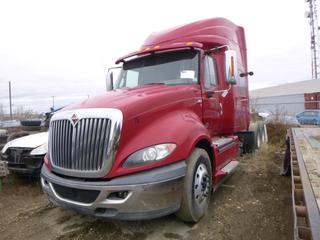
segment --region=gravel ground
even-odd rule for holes
[[[234,175],[219,188],[214,194],[207,214],[198,224],[187,224],[180,221],[173,215],[156,220],[131,222],[125,221],[114,221],[97,219],[52,206],[42,192],[38,181],[14,177],[4,179],[3,191],[0,195],[0,239],[16,240],[25,239],[111,239],[130,239],[134,240],[145,239],[213,239],[217,240],[242,239],[276,239],[281,240],[292,239],[292,214],[290,178],[279,176],[279,168],[284,154],[275,147],[266,145],[257,153],[243,156],[240,164]]]

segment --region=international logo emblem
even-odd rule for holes
[[[71,120],[74,126],[76,125],[76,124],[79,120],[79,119],[76,114],[73,114],[71,118]]]

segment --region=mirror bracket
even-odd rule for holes
[[[239,74],[240,77],[251,76],[255,75],[254,74],[251,70],[250,72],[246,72],[242,73]]]

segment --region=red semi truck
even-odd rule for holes
[[[113,79],[113,71],[109,72],[107,82],[108,90],[105,94],[65,108],[53,116],[50,124],[48,153],[45,157],[41,175],[42,186],[51,201],[57,205],[83,213],[101,217],[130,220],[155,218],[174,213],[183,221],[196,222],[206,213],[212,192],[234,171],[238,164],[238,157],[240,148],[247,149],[254,145],[254,132],[248,130],[250,120],[248,90],[248,73],[244,29],[223,18],[215,18],[196,22],[150,35],[139,50],[117,60],[115,64],[121,64],[120,73],[117,79]]]

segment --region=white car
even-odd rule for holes
[[[48,137],[48,132],[42,132],[18,138],[8,142],[3,148],[0,155],[1,159],[8,162],[8,168],[10,172],[27,175],[31,175],[38,176],[40,172],[43,162],[43,156],[47,153]]]

